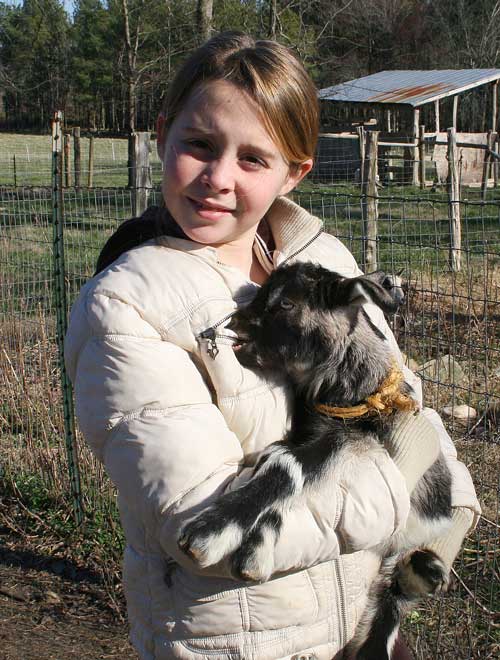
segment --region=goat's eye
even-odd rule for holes
[[[288,299],[285,298],[280,300],[280,307],[285,310],[290,310],[294,308],[295,304],[291,301]]]

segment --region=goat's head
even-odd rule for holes
[[[356,396],[346,382],[355,376],[359,385],[359,375],[352,370],[364,370],[363,379],[367,381],[362,390],[376,386],[387,370],[391,358],[385,337],[370,319],[363,307],[365,303],[375,304],[388,314],[397,310],[398,302],[391,294],[391,288],[385,288],[386,274],[382,271],[354,278],[347,278],[313,263],[297,263],[276,269],[248,306],[239,310],[233,317],[229,326],[238,335],[240,346],[235,354],[243,366],[262,371],[269,376],[286,376],[297,386],[304,386],[314,396],[322,385],[321,380],[327,377],[333,387],[332,374],[336,373],[335,379],[344,378],[342,389],[347,389],[345,397]]]

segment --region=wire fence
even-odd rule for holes
[[[400,143],[387,143],[390,137],[382,135],[378,149],[377,185],[381,191],[426,188],[445,191],[449,171],[446,144],[447,134],[427,134],[423,138],[423,149],[420,153],[417,143],[407,144],[399,137]],[[81,185],[87,187],[123,187],[127,185],[128,138],[97,137],[89,131],[77,138],[73,131],[64,130],[67,146],[66,150],[68,180],[62,183],[67,187],[75,186],[77,158]],[[51,184],[51,136],[0,133],[0,185],[17,187],[36,186],[47,186]],[[309,177],[314,184],[348,188],[353,192],[361,186],[363,165],[363,140],[370,131],[360,135],[352,134],[322,134],[319,139],[314,168]],[[480,196],[484,177],[490,189],[499,188],[500,160],[490,161],[485,171],[487,134],[456,134],[466,136],[469,147],[460,147],[456,157],[461,183],[468,197]],[[153,183],[159,183],[161,176],[161,165],[154,145],[150,152],[149,161]],[[498,149],[498,140],[491,143]]]
[[[462,236],[460,270],[450,270],[450,200],[441,190],[414,190],[403,196],[381,188],[377,193],[378,227],[375,239],[377,266],[393,273],[403,268],[407,301],[391,322],[409,365],[422,376],[426,403],[441,412],[464,462],[471,471],[484,512],[478,527],[467,539],[457,564],[453,591],[441,599],[424,604],[410,615],[405,625],[419,659],[440,658],[458,660],[497,658],[499,650],[498,582],[500,443],[500,330],[500,195],[483,201],[474,196],[459,201]],[[73,504],[65,443],[67,427],[63,405],[58,346],[58,304],[55,295],[56,271],[54,257],[54,204],[59,204],[65,261],[64,282],[69,306],[84,282],[91,277],[100,248],[119,223],[133,214],[134,191],[120,186],[93,188],[61,188],[55,197],[54,188],[38,185],[29,187],[0,186],[0,428],[3,449],[0,466],[5,482],[37,482],[42,492],[70,516]],[[366,255],[363,216],[367,200],[359,191],[311,182],[294,194],[297,202],[324,220],[326,230],[338,236],[362,263]],[[106,542],[119,547],[122,541],[116,518],[113,488],[77,433],[81,501],[86,521],[97,520],[107,531]],[[160,191],[154,186],[148,203],[158,202]]]
[[[52,182],[52,164],[51,135],[28,135],[0,133],[0,186],[21,187],[50,186]],[[79,175],[82,187],[88,187],[89,173],[91,172],[92,187],[100,188],[107,187],[125,187],[128,183],[128,140],[124,138],[114,138],[96,137],[88,133],[78,138],[79,163]],[[71,188],[75,186],[76,174],[75,139],[72,132],[64,132],[68,137],[66,153],[67,154],[69,182],[62,180],[65,187]],[[161,165],[155,148],[150,152],[150,164],[153,181],[159,183],[161,175]],[[91,150],[91,136],[93,145]]]

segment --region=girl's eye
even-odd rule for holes
[[[210,149],[210,147],[209,143],[201,139],[189,139],[191,140],[186,140],[186,144],[190,147],[194,148],[195,149]]]
[[[280,300],[280,307],[285,310],[290,310],[294,308],[295,304],[291,301],[285,298]]]
[[[254,168],[265,167],[267,166],[265,162],[260,158],[254,155],[246,155],[242,157],[242,161],[243,160]]]

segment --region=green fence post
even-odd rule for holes
[[[62,132],[61,128],[62,118],[62,112],[58,111],[54,115],[52,123],[52,209],[53,231],[53,281],[56,307],[57,335],[64,413],[65,436],[70,484],[74,515],[77,524],[81,524],[83,520],[83,507],[75,430],[75,422],[72,389],[65,367],[64,358],[64,338],[67,328],[67,304],[65,278],[64,243],[64,217],[62,175]]]

